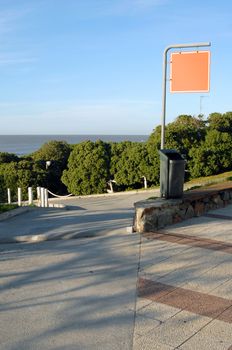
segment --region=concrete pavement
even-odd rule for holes
[[[134,195],[114,196],[104,198],[72,199],[64,202],[69,205],[69,210],[57,209],[37,209],[5,221],[0,222],[0,276],[1,280],[0,333],[1,350],[50,349],[132,349],[133,337],[140,236],[127,233],[126,227],[132,225],[133,211],[133,203],[138,199],[146,197],[146,193]],[[36,235],[52,241],[46,241],[35,244],[6,244],[17,239],[31,242],[36,239]]]
[[[32,242],[48,240],[65,239],[91,237],[102,235],[107,233],[113,230],[121,228],[125,230],[127,226],[132,226],[132,219],[134,215],[134,209],[133,205],[135,201],[141,200],[151,196],[151,192],[144,192],[139,193],[109,196],[110,197],[77,198],[79,199],[72,198],[63,200],[59,199],[52,202],[64,204],[68,209],[56,208],[36,208],[25,214],[17,216],[5,221],[0,221],[0,242],[4,243],[21,242]]]
[[[89,349],[131,349],[133,339],[134,315],[134,309],[136,294],[137,270],[139,255],[138,243],[140,238],[135,235],[121,235],[120,231],[115,231],[112,235],[88,239],[45,242],[34,244],[5,244],[0,247],[1,304],[0,309],[0,336],[1,350],[10,350],[73,349],[82,350]]]
[[[4,222],[4,226],[0,226],[0,235],[8,230],[13,234],[17,227],[21,233],[33,234],[38,233],[49,234],[63,231],[62,240],[47,241],[35,244],[0,244],[0,301],[0,336],[1,350],[47,349],[51,350],[68,349],[100,350],[123,349],[137,350],[196,349],[213,350],[232,349],[232,241],[231,234],[232,206],[217,210],[205,216],[192,219],[169,227],[157,233],[149,233],[141,235],[127,233],[125,227],[131,226],[133,213],[132,206],[137,197],[114,200],[111,204],[103,199],[76,203],[76,208],[65,212],[59,209],[27,213]],[[89,238],[75,239],[67,234],[83,232],[85,223],[92,233]],[[94,225],[98,234],[94,234]]]
[[[232,205],[228,207],[214,211],[204,217],[195,218],[169,227],[156,233],[149,233],[142,236],[140,260],[140,268],[138,282],[138,294],[134,341],[134,350],[145,349],[175,349],[190,350],[197,349],[211,350],[232,349],[232,231],[231,227],[232,221]]]

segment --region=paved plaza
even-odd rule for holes
[[[0,350],[36,350],[40,349],[59,350],[63,349],[78,350],[109,350],[182,349],[211,350],[232,349],[232,205],[210,212],[204,216],[196,218],[168,227],[156,233],[148,233],[141,235],[129,232],[133,217],[133,202],[142,199],[141,196],[115,197],[111,202],[103,198],[72,200],[70,210],[56,209],[40,209],[23,214],[0,223],[0,275],[1,279],[0,292]],[[3,243],[8,233],[12,237],[44,235],[44,241],[36,243]]]
[[[181,349],[185,350],[202,349],[232,349],[232,231],[231,227],[232,221],[232,205],[225,208],[216,210],[205,216],[189,220],[167,228],[156,233],[149,233],[142,235],[141,240],[140,265],[138,283],[138,292],[136,318],[134,337],[134,349]]]

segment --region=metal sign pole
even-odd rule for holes
[[[183,44],[177,44],[168,46],[164,51],[163,60],[163,88],[162,107],[162,111],[161,130],[161,149],[164,149],[165,145],[165,129],[166,109],[166,93],[167,73],[167,54],[170,49],[177,48],[183,48],[200,47],[211,46],[210,42],[201,43]]]

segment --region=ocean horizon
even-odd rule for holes
[[[150,135],[102,135],[98,134],[94,135],[93,134],[85,135],[47,135],[49,134],[41,135],[30,135],[0,135],[0,152],[4,152],[13,153],[19,156],[27,155],[37,150],[45,143],[52,140],[61,141],[65,141],[69,144],[76,144],[88,140],[93,141],[101,140],[107,142],[120,142],[125,141],[142,142],[146,142],[149,136]]]

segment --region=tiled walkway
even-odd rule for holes
[[[141,238],[140,265],[137,290],[136,318],[134,336],[134,350],[172,349],[193,350],[224,350],[232,349],[232,228],[231,224],[232,216],[232,206],[209,213],[205,217],[195,218],[170,227],[156,233],[145,233]]]

